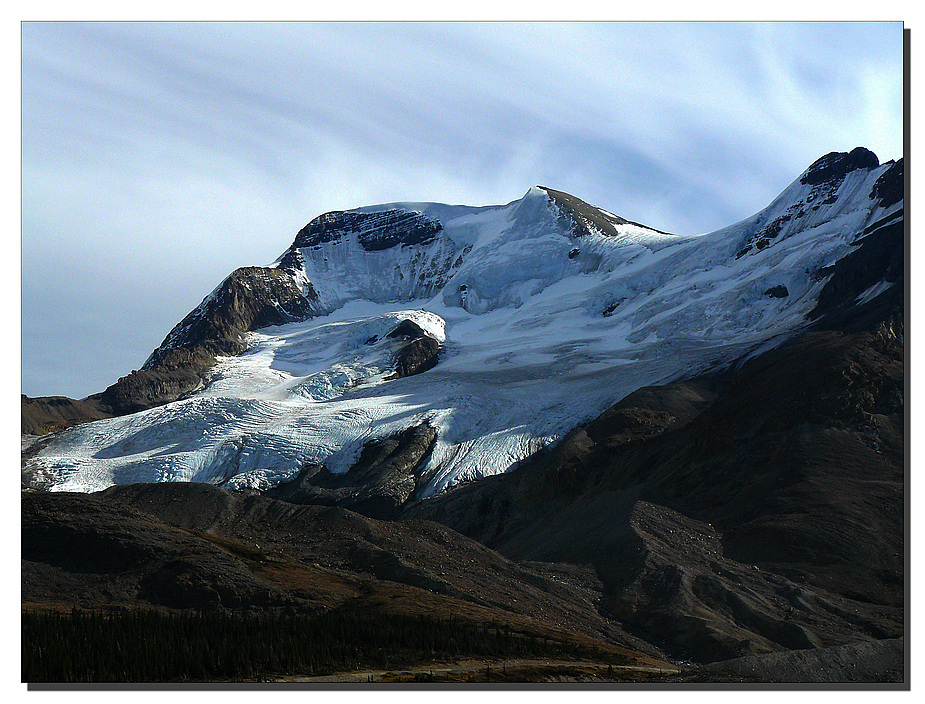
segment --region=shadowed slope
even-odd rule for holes
[[[559,446],[504,476],[487,479],[414,506],[408,514],[441,521],[515,559],[592,564],[604,585],[602,608],[654,643],[665,639],[693,659],[709,660],[784,648],[802,648],[903,634],[903,360],[900,316],[864,333],[818,332],[753,360],[729,378],[710,378],[638,391],[590,424],[571,433]]]

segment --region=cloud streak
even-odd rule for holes
[[[511,201],[537,182],[565,190],[626,217],[675,232],[706,232],[743,218],[764,206],[809,163],[827,151],[869,146],[884,160],[902,156],[902,24],[628,24],[391,24],[44,24],[23,24],[23,392],[33,395],[60,393],[79,397],[100,389],[139,365],[176,322],[236,266],[272,262],[306,221],[327,210],[400,200],[430,200],[478,205]]]

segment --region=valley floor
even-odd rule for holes
[[[353,671],[314,677],[283,677],[275,681],[283,683],[605,683],[617,684],[640,683],[669,685],[702,684],[879,684],[903,685],[905,645],[903,638],[866,641],[829,648],[784,651],[723,661],[696,667],[683,667],[666,663],[641,665],[616,665],[585,660],[521,659],[468,659],[450,663],[426,664],[402,669]]]
[[[424,664],[409,668],[386,670],[365,670],[339,673],[323,676],[304,677],[296,676],[279,678],[278,682],[295,683],[521,683],[585,682],[644,682],[663,681],[668,676],[680,674],[680,669],[667,663],[662,666],[614,665],[584,660],[575,661],[540,659],[504,659],[480,660],[468,659],[450,663]]]

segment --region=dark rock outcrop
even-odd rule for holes
[[[436,366],[442,346],[440,342],[425,332],[422,328],[412,321],[406,319],[387,335],[388,338],[397,339],[403,338],[408,341],[394,355],[395,371],[387,379],[403,378],[424,372]]]
[[[904,218],[900,215],[899,219],[891,219],[886,224],[876,223],[853,242],[857,248],[841,259],[827,273],[831,275],[822,290],[815,306],[808,317],[817,321],[817,326],[832,329],[871,329],[885,319],[897,316],[903,305],[905,256],[904,237]],[[883,290],[871,300],[859,307],[858,298],[879,285]]]
[[[789,292],[786,286],[781,285],[777,285],[768,289],[763,293],[770,298],[784,298],[789,296]]]
[[[587,236],[594,230],[610,236],[615,236],[619,234],[615,225],[629,224],[647,228],[657,232],[662,232],[615,215],[607,214],[597,207],[593,206],[570,194],[543,186],[539,186],[547,194],[559,211],[560,217],[568,219],[573,224],[572,235],[576,237]]]
[[[813,185],[829,181],[840,181],[849,173],[857,169],[867,169],[879,167],[879,159],[874,153],[864,147],[858,147],[849,152],[832,152],[818,159],[806,171],[801,178],[801,183]]]
[[[317,297],[309,286],[304,293],[285,270],[247,266],[235,271],[193,311],[176,326],[141,369],[121,378],[98,397],[116,415],[135,412],[174,401],[201,386],[204,375],[214,363],[216,356],[240,354],[245,349],[244,334],[251,330],[303,320],[313,315],[312,301]]]
[[[168,403],[181,398],[200,387],[202,383],[203,376],[214,363],[214,357],[203,350],[192,350],[182,348],[165,351],[160,361],[149,369],[134,371],[120,379],[100,394],[101,401],[112,411],[113,415],[125,415]]]
[[[904,159],[900,158],[898,161],[894,162],[888,170],[881,175],[875,183],[870,196],[877,199],[880,206],[886,208],[904,199],[904,190],[905,186],[904,173]]]
[[[736,259],[762,251],[772,246],[778,241],[801,231],[803,218],[807,213],[837,202],[839,189],[846,175],[856,169],[871,169],[879,166],[879,161],[874,153],[862,148],[858,148],[849,153],[832,152],[814,162],[801,177],[800,183],[811,186],[808,193],[788,207],[786,212],[774,218],[752,233],[735,254]],[[872,198],[875,192],[893,193],[895,189],[895,175],[887,177],[893,167],[879,177],[873,188]],[[880,189],[876,184],[884,182]]]
[[[337,211],[326,213],[314,219],[299,232],[280,265],[289,263],[288,257],[290,252],[330,242],[337,242],[348,233],[359,233],[359,241],[366,251],[374,251],[386,249],[396,246],[405,246],[428,243],[434,240],[436,234],[442,230],[442,224],[437,220],[417,212],[395,209],[368,213]]]
[[[244,350],[243,334],[252,330],[304,320],[314,314],[311,303],[317,297],[311,288],[303,292],[288,273],[276,269],[260,267],[245,267],[236,270],[196,309],[189,314],[170,332],[165,340],[144,365],[143,369],[155,368],[173,349],[200,350],[211,355],[236,355]]]
[[[420,467],[430,452],[436,439],[437,430],[425,423],[384,439],[371,441],[365,444],[358,462],[346,474],[332,474],[323,467],[313,466],[305,468],[295,480],[266,492],[270,496],[295,503],[341,506],[374,518],[394,518],[402,507],[414,494],[421,477]]]

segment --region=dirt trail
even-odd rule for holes
[[[587,661],[562,661],[547,659],[525,660],[479,660],[471,659],[450,663],[430,664],[385,670],[362,670],[322,676],[290,676],[279,678],[278,682],[297,683],[357,682],[407,681],[415,675],[432,675],[436,677],[451,675],[475,675],[488,672],[498,677],[498,681],[516,681],[517,670],[530,670],[532,675],[528,681],[543,681],[534,679],[536,674],[555,676],[565,670],[581,670],[588,674],[607,679],[609,666],[616,679],[626,680],[632,674],[660,675],[664,676],[677,675],[681,671],[676,667],[665,663],[663,667],[635,665],[609,665],[604,663]]]

